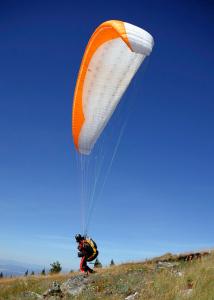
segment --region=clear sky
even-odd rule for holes
[[[146,1],[142,0],[124,1],[19,1],[1,1],[0,8],[0,222],[0,258],[48,265],[58,259],[64,267],[76,268],[78,264],[73,237],[80,229],[80,205],[75,164],[75,152],[71,137],[71,110],[73,93],[80,62],[89,37],[99,24],[110,19],[117,19],[132,23],[147,30],[154,36],[155,46],[142,77],[140,70],[135,83],[135,107],[131,115],[101,200],[97,203],[91,223],[90,233],[97,240],[100,250],[100,259],[105,265],[113,258],[116,262],[137,260],[171,251],[176,252],[212,247],[214,243],[213,239],[214,181],[214,94],[213,89],[214,67],[214,5],[212,1]]]

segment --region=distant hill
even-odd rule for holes
[[[6,260],[0,259],[0,273],[2,272],[4,276],[20,276],[25,274],[26,270],[28,270],[30,274],[33,270],[36,273],[40,273],[43,268],[43,266],[41,266],[33,264],[29,264],[11,260]]]

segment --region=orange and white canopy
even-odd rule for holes
[[[122,96],[142,62],[151,52],[154,44],[152,35],[140,28],[125,22],[113,20],[102,23],[94,32],[89,41],[83,57],[76,85],[73,104],[72,123],[72,132],[75,146],[80,153],[85,154],[89,154],[113,113]]]

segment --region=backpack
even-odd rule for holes
[[[97,245],[94,240],[88,237],[85,238],[85,243],[87,243],[89,245],[93,252],[93,255],[97,253]]]

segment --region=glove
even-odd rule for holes
[[[78,257],[83,257],[85,255],[81,252],[78,252]]]

